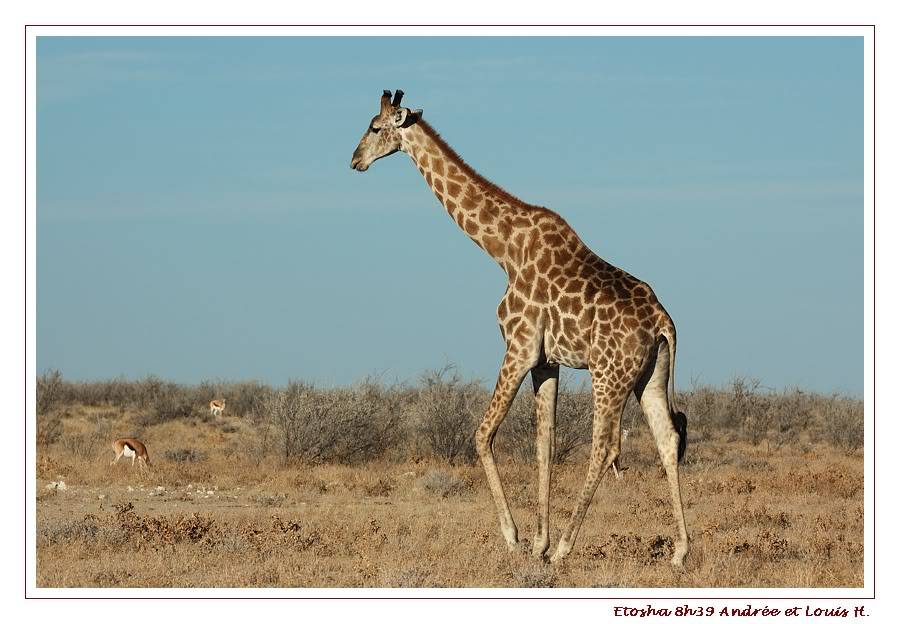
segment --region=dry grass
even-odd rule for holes
[[[770,444],[718,428],[708,417],[695,419],[682,479],[692,549],[683,572],[670,568],[674,530],[667,486],[645,424],[638,421],[623,451],[622,465],[630,468],[620,482],[608,477],[601,483],[571,556],[553,567],[528,555],[536,505],[534,466],[514,448],[498,439],[498,464],[523,542],[522,552],[508,552],[499,534],[495,510],[480,466],[400,453],[353,464],[284,462],[259,418],[233,414],[212,420],[201,417],[147,419],[153,408],[94,406],[61,402],[57,397],[49,418],[58,420],[38,448],[37,585],[44,587],[638,587],[857,587],[863,585],[863,465],[861,453],[837,434],[833,440],[806,425]],[[585,471],[581,455],[576,452],[573,461],[556,466],[551,493],[551,538],[558,539]],[[111,468],[107,438],[134,434],[146,441],[155,469],[143,475],[124,461]],[[841,417],[841,405],[823,414],[831,424]],[[47,483],[64,479],[67,490],[46,489]]]

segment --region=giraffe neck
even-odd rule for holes
[[[516,263],[516,245],[514,228],[518,222],[520,227],[531,223],[527,213],[540,209],[526,204],[482,177],[463,161],[426,122],[420,120],[404,133],[402,149],[409,155],[429,186],[450,216],[467,235],[502,267],[509,276]]]

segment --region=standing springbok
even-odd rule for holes
[[[215,416],[215,415],[219,415],[224,411],[225,407],[225,399],[216,399],[211,401],[209,405],[211,414]]]
[[[140,459],[142,463],[139,463],[140,468],[143,473],[144,465],[150,466],[151,464],[148,452],[145,445],[139,440],[134,438],[124,438],[115,440],[111,445],[116,455],[115,459],[109,464],[113,466],[123,456],[132,458],[132,465],[133,467],[136,459]]]

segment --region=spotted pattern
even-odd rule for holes
[[[525,203],[478,174],[422,118],[395,133],[396,146],[389,144],[373,151],[364,138],[353,157],[370,151],[378,158],[398,149],[407,153],[453,221],[475,243],[500,265],[508,277],[508,286],[497,308],[497,319],[507,347],[491,402],[476,435],[476,445],[500,517],[501,531],[511,548],[518,540],[517,529],[509,509],[493,457],[493,440],[524,377],[531,372],[537,404],[538,526],[532,552],[542,557],[549,546],[549,482],[559,365],[590,370],[594,403],[593,439],[588,475],[552,560],[565,556],[571,549],[599,480],[619,454],[621,415],[629,393],[637,394],[654,434],[669,480],[679,537],[673,563],[680,566],[688,549],[678,478],[677,450],[680,439],[672,424],[673,413],[672,378],[676,333],[672,320],[647,284],[601,259],[590,250],[560,215],[548,209]]]

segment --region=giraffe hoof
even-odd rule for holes
[[[519,542],[517,529],[514,526],[508,529],[500,528],[509,551],[512,552],[519,549]]]
[[[549,547],[549,537],[535,536],[533,539],[531,552],[532,556],[543,559],[545,554]]]
[[[688,550],[687,546],[680,546],[680,545],[676,547],[674,555],[671,561],[672,566],[679,569],[683,569],[684,565],[684,560],[687,554]]]
[[[561,540],[558,545],[556,550],[550,558],[550,563],[557,563],[568,555],[571,549],[571,545],[570,545],[563,540]]]

